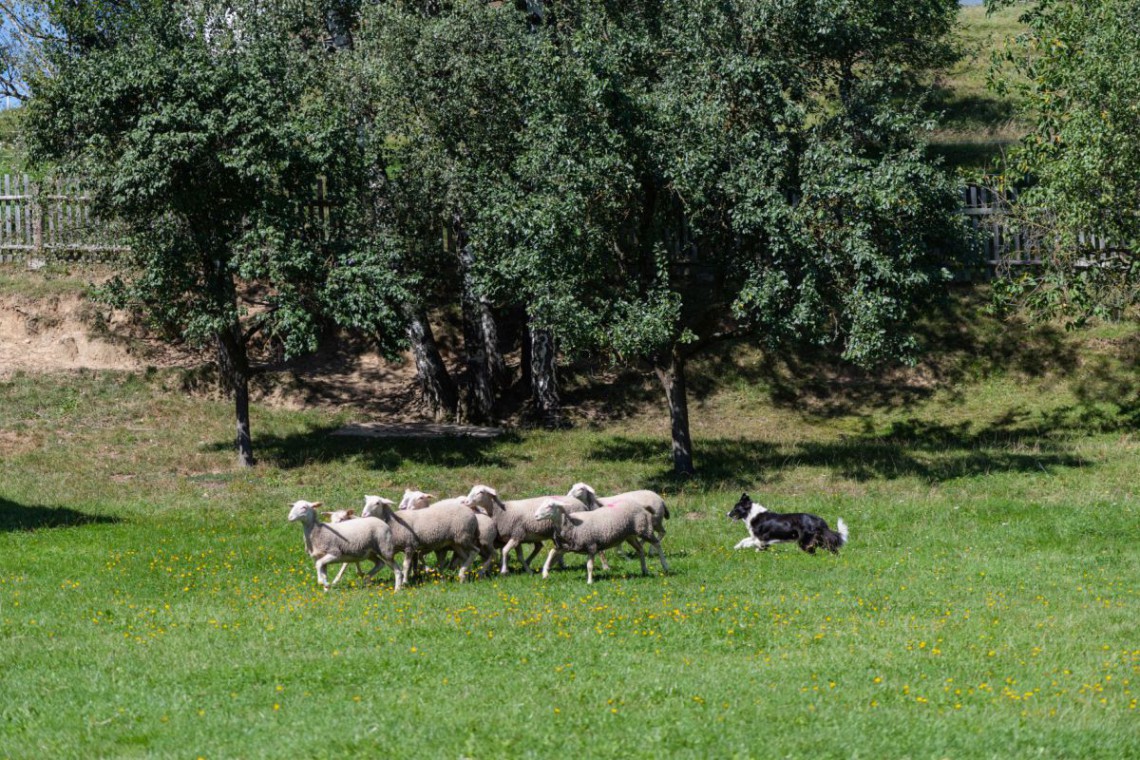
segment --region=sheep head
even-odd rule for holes
[[[411,490],[405,490],[399,506],[399,510],[407,510],[422,509],[427,507],[435,497],[431,494],[425,493],[421,491]]]
[[[542,502],[534,514],[534,518],[539,520],[554,519],[559,519],[564,512],[563,506],[557,499],[549,498]]]
[[[288,521],[316,522],[316,508],[321,506],[321,502],[310,502],[302,500],[298,500],[293,504],[288,516]]]
[[[328,514],[330,523],[338,523],[353,519],[355,518],[354,509],[348,509],[346,510],[338,510],[321,514]]]
[[[494,489],[484,485],[474,485],[466,498],[475,506],[471,507],[485,514],[492,515],[496,505],[505,510],[505,505],[502,500]]]
[[[385,507],[390,507],[396,504],[393,501],[379,496],[371,495],[366,495],[364,508],[362,514],[365,517],[376,516],[380,514]]]
[[[567,495],[580,501],[586,505],[587,509],[593,510],[602,507],[601,503],[596,494],[595,490],[587,484],[582,482],[579,482],[574,484]]]

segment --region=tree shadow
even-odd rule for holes
[[[699,484],[722,488],[746,488],[779,482],[783,470],[795,467],[822,467],[855,482],[917,478],[928,485],[1004,472],[1020,473],[1093,466],[1093,462],[1049,441],[1038,432],[1017,428],[1024,420],[1020,413],[1014,412],[981,430],[973,430],[969,422],[951,425],[914,420],[897,423],[886,433],[878,435],[855,435],[835,441],[805,442],[781,447],[753,440],[716,438],[696,441],[694,456]],[[669,494],[694,481],[675,475],[669,461],[669,442],[621,437],[597,445],[586,455],[589,459],[609,461],[661,461],[662,468],[647,478],[643,486]]]
[[[304,466],[352,460],[372,470],[394,470],[409,462],[424,463],[451,469],[467,467],[507,468],[530,459],[523,452],[507,456],[502,450],[502,444],[519,442],[519,434],[507,431],[494,438],[479,438],[467,436],[441,436],[428,438],[413,436],[365,437],[333,435],[342,428],[338,426],[322,426],[307,431],[283,436],[264,435],[254,438],[254,453],[257,460],[287,470]],[[233,447],[232,442],[216,442],[209,447],[213,451],[230,451]]]
[[[101,515],[94,515],[63,507],[53,507],[22,505],[0,497],[0,532],[33,531],[45,529],[74,527],[93,524],[108,524],[122,522],[118,518]]]
[[[702,373],[695,372],[689,389],[698,401],[730,382],[736,381],[764,387],[773,403],[811,417],[824,419],[863,414],[869,409],[908,410],[938,392],[956,389],[1003,372],[1037,379],[1049,375],[1072,378],[1082,363],[1079,349],[1062,328],[1051,325],[1032,325],[1009,315],[1001,318],[985,310],[983,298],[974,288],[965,288],[938,303],[931,314],[913,327],[920,346],[920,361],[914,368],[899,364],[869,369],[860,368],[843,361],[837,349],[817,346],[799,346],[780,351],[742,352],[740,345],[730,345],[701,359]],[[748,358],[742,362],[737,356],[742,353]]]
[[[690,401],[702,402],[733,384],[761,387],[773,403],[810,417],[825,419],[864,413],[869,409],[907,410],[934,395],[1001,373],[1015,373],[1032,379],[1046,376],[1073,377],[1084,361],[1079,347],[1062,328],[1052,325],[1034,325],[1013,316],[991,314],[985,289],[968,285],[955,288],[912,328],[921,348],[917,366],[899,364],[863,369],[844,361],[837,348],[808,345],[789,345],[776,350],[763,350],[747,339],[725,342],[692,358],[687,376]],[[592,371],[586,362],[567,367],[563,400],[587,418],[621,418],[644,411],[647,406],[664,406],[664,393],[649,370]]]

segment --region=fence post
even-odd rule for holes
[[[32,182],[29,188],[30,211],[32,224],[33,248],[34,258],[43,261],[43,211],[40,196],[40,183]]]

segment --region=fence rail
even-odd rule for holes
[[[0,179],[0,262],[61,260],[68,261],[106,261],[115,259],[128,249],[121,244],[121,230],[115,225],[99,219],[92,213],[90,197],[84,193],[79,182],[71,178],[54,178],[37,182],[25,175],[3,175]]]

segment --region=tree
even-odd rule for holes
[[[1044,318],[1061,317],[1074,324],[1090,317],[1116,319],[1140,299],[1140,147],[1140,3],[1135,0],[1097,0],[1093,2],[1028,2],[1021,21],[1028,27],[1005,56],[1024,76],[1031,130],[1004,164],[1005,182],[1022,188],[1014,210],[1015,220],[1039,245],[1042,266],[999,282],[1001,296],[1030,305]],[[1108,251],[1093,249],[1093,234],[1109,241]],[[989,9],[1012,4],[1009,0],[988,0]]]
[[[391,337],[402,324],[393,307],[405,295],[384,250],[355,242],[356,135],[341,111],[321,93],[330,54],[325,47],[327,9],[315,2],[274,3],[185,1],[54,3],[50,20],[62,39],[46,48],[54,73],[32,79],[28,124],[34,158],[59,162],[87,178],[102,214],[122,220],[131,231],[129,268],[106,291],[111,302],[139,308],[172,338],[214,347],[221,376],[234,399],[239,463],[254,464],[249,421],[250,342],[257,338],[274,341],[287,356],[311,350],[324,317]],[[311,206],[313,187],[322,176],[330,187],[332,220],[323,224]]]
[[[604,218],[602,243],[575,250],[545,245],[542,268],[531,270],[531,293],[544,286],[572,290],[576,300],[551,320],[563,334],[582,335],[582,313],[598,316],[584,324],[623,361],[647,360],[662,383],[670,411],[675,472],[694,472],[686,395],[686,364],[696,353],[729,336],[754,336],[773,347],[804,341],[838,347],[846,359],[863,365],[911,357],[917,347],[907,328],[944,280],[946,255],[962,238],[955,188],[946,176],[923,160],[915,86],[919,68],[948,60],[947,36],[958,8],[954,1],[742,3],[696,2],[563,3],[548,8],[544,24],[564,60],[575,61],[576,77],[561,69],[559,87],[576,80],[603,112],[580,164],[606,167],[624,180],[601,185],[621,210]]]
[[[44,54],[45,44],[57,38],[47,19],[48,0],[0,0],[0,96],[23,100],[27,95],[27,79],[37,73],[43,73],[49,66]]]

